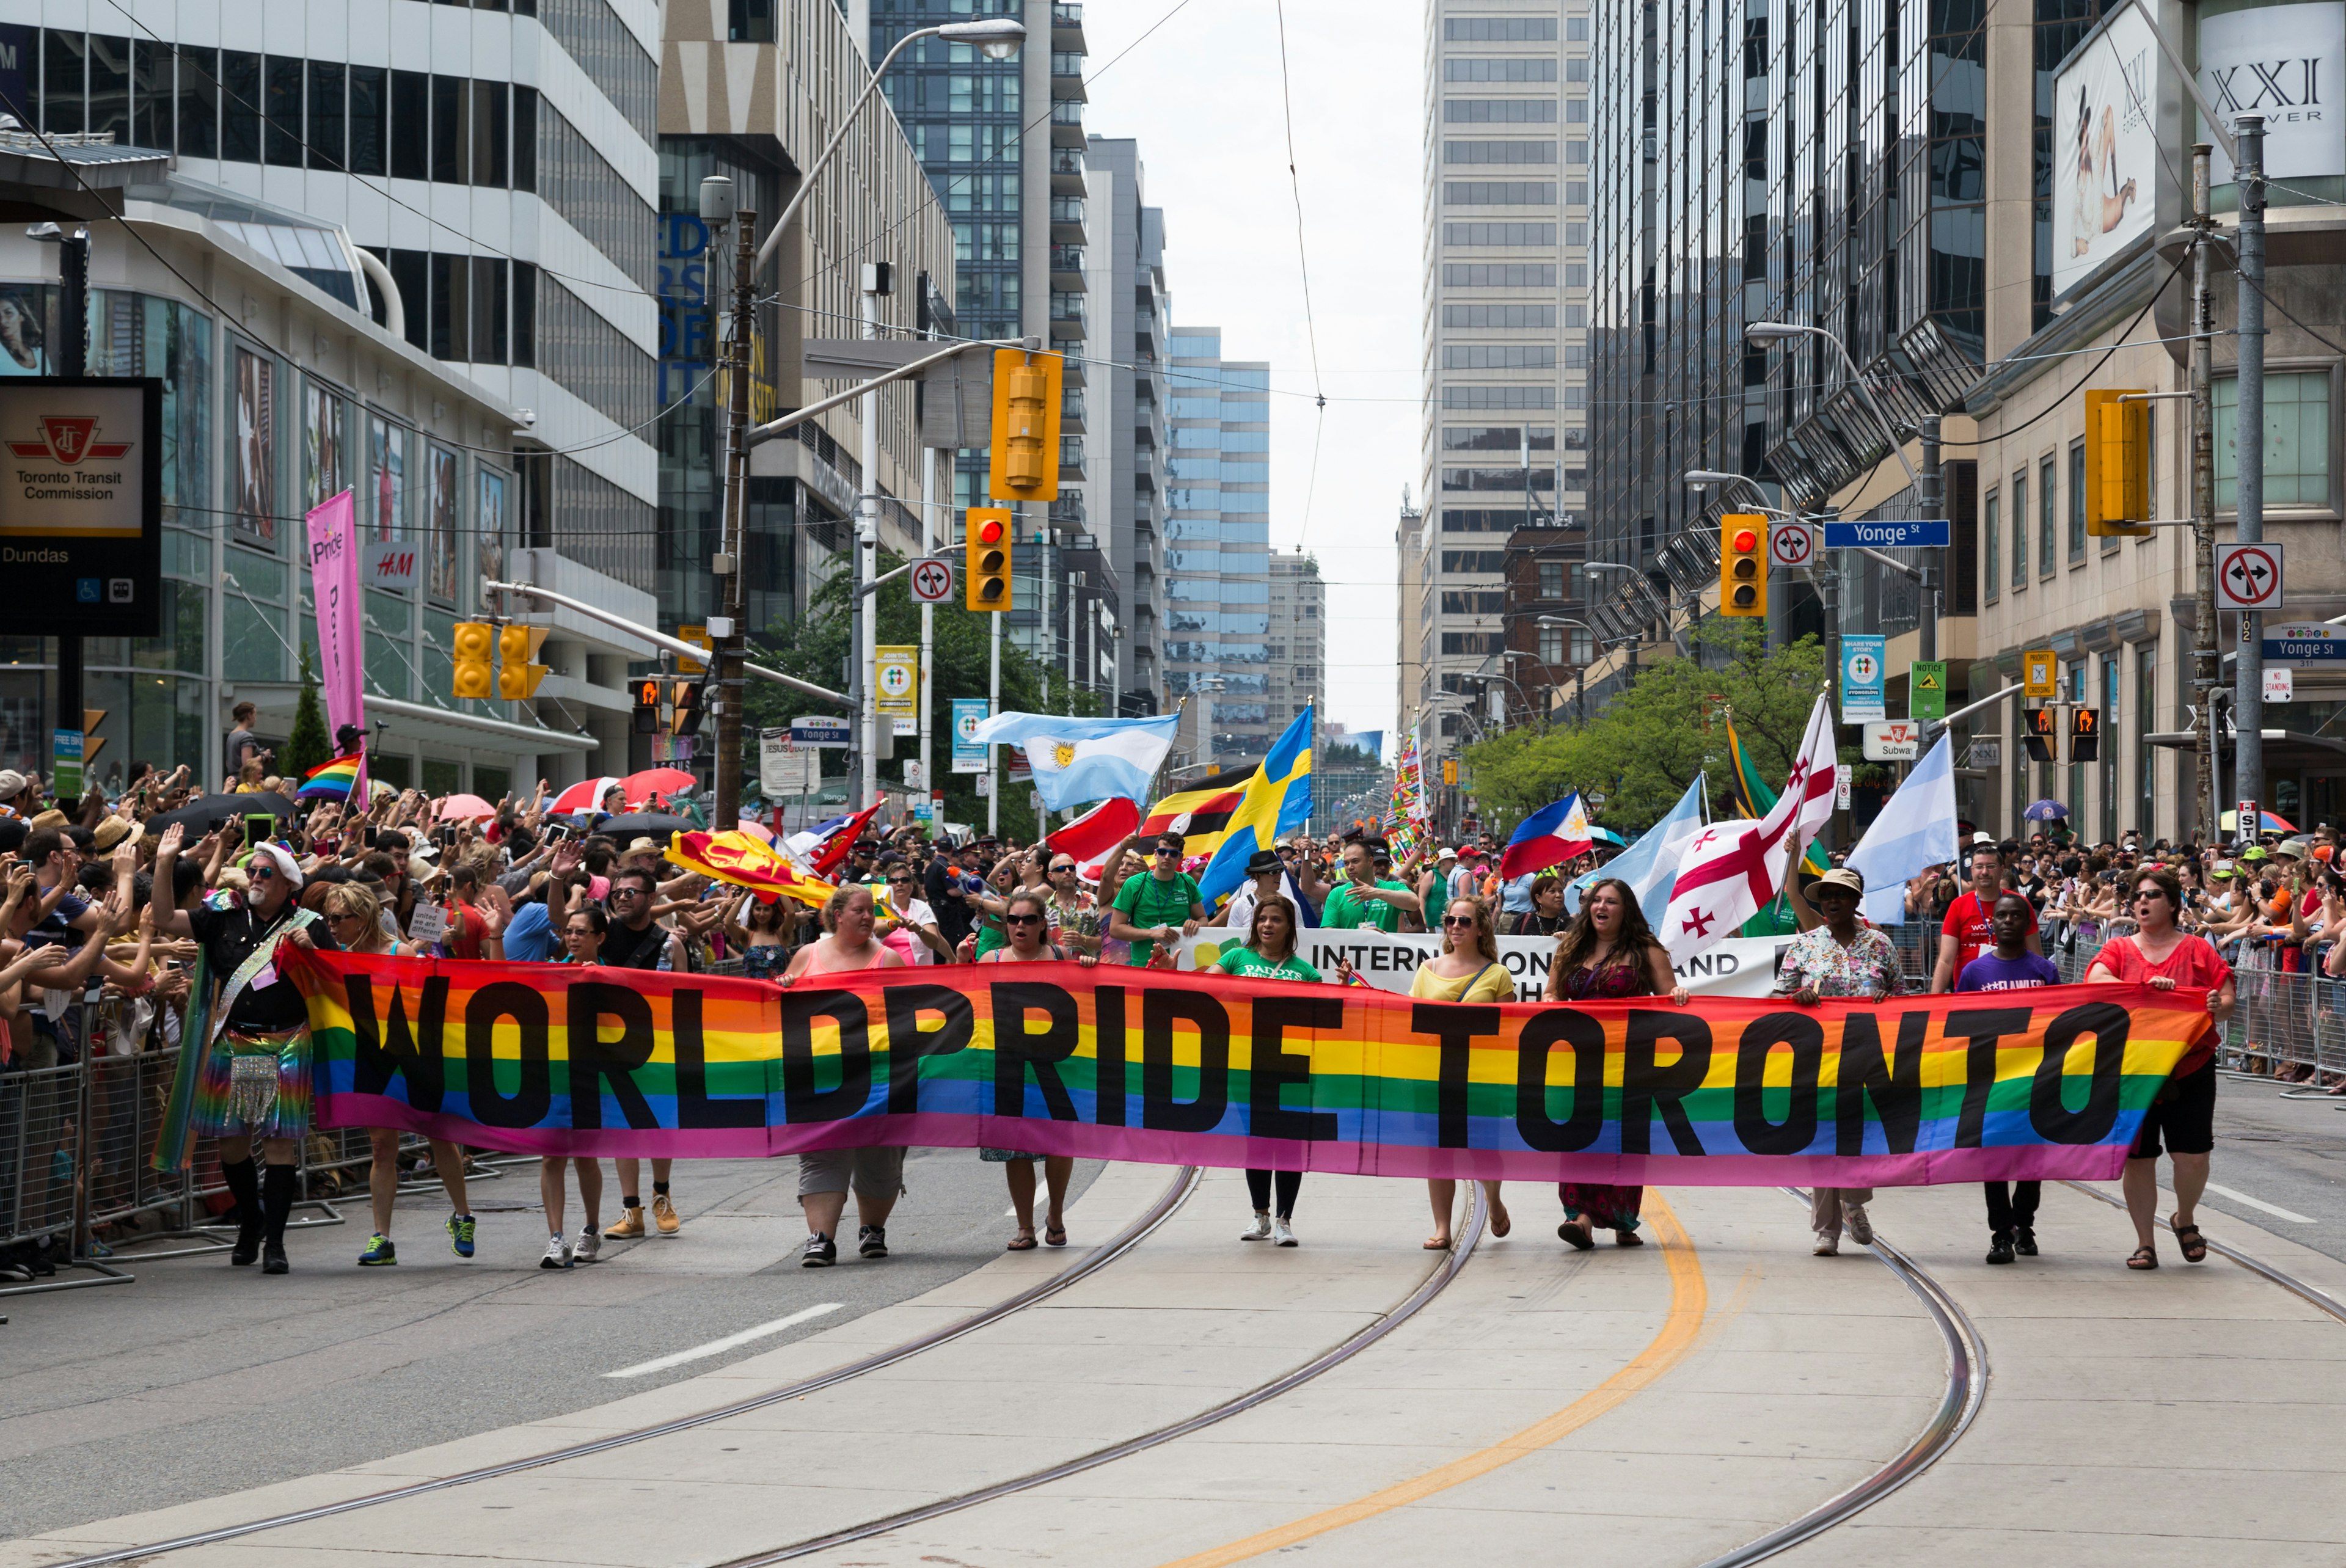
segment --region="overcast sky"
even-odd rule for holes
[[[1270,539],[1275,549],[1307,545],[1330,584],[1329,680],[1321,716],[1356,729],[1392,728],[1394,719],[1396,614],[1393,536],[1402,485],[1418,485],[1422,16],[1414,5],[1285,0],[1288,60],[1321,377],[1329,405],[1317,413],[1287,158],[1276,12],[1270,0],[1191,0],[1123,59],[1108,63],[1171,9],[1176,0],[1091,0],[1084,8],[1088,59],[1086,131],[1138,140],[1147,202],[1165,209],[1167,277],[1177,326],[1220,326],[1225,357],[1271,363]],[[1312,484],[1315,425],[1321,433],[1316,490]]]

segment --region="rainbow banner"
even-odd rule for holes
[[[352,753],[322,763],[310,772],[297,792],[297,799],[348,799],[364,762],[362,753]]]
[[[327,954],[297,954],[287,968],[310,1000],[320,1125],[395,1127],[518,1153],[730,1158],[866,1145],[1007,1147],[1089,1157],[1394,1176],[1725,1185],[1891,1186],[2004,1179],[2116,1177],[2144,1111],[2205,1021],[2204,993],[2104,985],[1807,1007],[1742,998],[1555,1005],[1433,1003],[1371,990],[1055,964],[855,972],[787,990],[760,982],[593,968]]]

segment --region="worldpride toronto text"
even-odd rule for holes
[[[1347,988],[1248,989],[1230,980],[1104,978],[878,982],[780,991],[752,983],[659,976],[577,979],[529,967],[333,959],[299,966],[320,1033],[321,1114],[328,1125],[360,1125],[389,1105],[435,1127],[453,1118],[482,1129],[472,1141],[545,1151],[565,1133],[597,1152],[687,1151],[696,1131],[739,1148],[741,1134],[770,1128],[770,1153],[868,1140],[963,1144],[981,1117],[1023,1147],[1232,1164],[1264,1141],[1358,1147],[1357,1159],[1312,1159],[1314,1168],[1396,1169],[1447,1151],[1506,1155],[1507,1174],[1530,1175],[1520,1156],[1662,1161],[1680,1181],[1749,1179],[1755,1156],[1803,1165],[1936,1159],[1975,1150],[1953,1168],[1902,1165],[1905,1181],[1979,1179],[1979,1169],[2097,1170],[2115,1162],[2195,1027],[2186,1000],[2127,989],[2051,989],[1984,1007],[1969,997],[1800,1009],[1754,1001],[1534,1007],[1433,1003]],[[719,1063],[709,1062],[711,1008],[729,1018]]]

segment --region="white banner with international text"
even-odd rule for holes
[[[1309,929],[1301,933],[1300,955],[1327,979],[1334,980],[1339,958],[1348,958],[1364,983],[1380,989],[1407,993],[1416,967],[1440,952],[1440,937],[1433,934],[1388,934],[1372,928],[1341,931]],[[1696,994],[1762,997],[1771,989],[1777,962],[1790,937],[1729,938],[1675,966],[1681,982]],[[1500,961],[1516,982],[1516,1000],[1529,1002],[1541,998],[1556,942],[1551,937],[1501,937],[1498,941]],[[1175,965],[1182,971],[1210,967],[1233,941],[1232,932],[1209,929],[1179,943]]]

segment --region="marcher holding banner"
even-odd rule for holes
[[[1580,912],[1559,937],[1546,983],[1545,1000],[1551,1003],[1623,999],[1634,996],[1666,995],[1675,1003],[1684,1006],[1690,993],[1674,976],[1667,950],[1653,936],[1630,885],[1618,878],[1604,878],[1588,889]],[[1580,1251],[1593,1248],[1595,1228],[1612,1229],[1617,1247],[1642,1246],[1637,1231],[1643,1186],[1566,1182],[1558,1186],[1566,1218],[1558,1226],[1558,1237]]]
[[[903,1189],[903,1146],[867,1145],[805,1151],[800,1154],[798,1196],[811,1229],[801,1256],[802,1268],[829,1268],[836,1262],[836,1236],[852,1185],[857,1200],[860,1256],[869,1258],[887,1257],[884,1224]],[[828,934],[798,951],[780,983],[787,986],[813,976],[905,967],[903,958],[874,940],[875,918],[870,888],[852,882],[834,894],[821,911]]]
[[[1894,993],[1901,966],[1894,942],[1880,930],[1858,926],[1856,913],[1864,891],[1860,874],[1844,868],[1827,871],[1813,882],[1808,893],[1824,922],[1796,937],[1781,961],[1777,993],[1807,1006],[1827,997],[1862,997],[1884,1001]],[[1874,1235],[1864,1206],[1873,1196],[1872,1187],[1835,1187],[1817,1184],[1810,1193],[1815,1256],[1835,1256],[1843,1226],[1860,1246],[1870,1246]]]
[[[1258,891],[1250,914],[1247,942],[1222,953],[1215,966],[1224,973],[1250,981],[1284,980],[1311,983],[1324,983],[1324,976],[1298,955],[1299,920],[1293,904],[1281,893]],[[1246,1242],[1269,1238],[1278,1247],[1299,1246],[1290,1222],[1301,1179],[1301,1170],[1249,1166],[1246,1175],[1254,1212],[1252,1226],[1239,1237]],[[1340,978],[1351,983],[1352,967],[1348,961],[1340,961]]]
[[[1481,899],[1469,897],[1451,900],[1441,919],[1441,953],[1415,970],[1410,994],[1415,998],[1451,1003],[1492,1003],[1514,1000],[1515,983],[1499,959],[1490,909]],[[1455,1179],[1436,1176],[1428,1180],[1429,1196],[1437,1227],[1423,1244],[1426,1250],[1444,1250],[1452,1245],[1452,1223],[1455,1204]],[[1488,1178],[1482,1182],[1489,1212],[1488,1226],[1494,1237],[1504,1237],[1511,1230],[1511,1219],[1501,1199],[1501,1181]]]
[[[1076,1164],[1072,1156],[1046,1155],[1005,1148],[981,1147],[980,1161],[1002,1164],[1018,1226],[1006,1251],[1033,1250],[1036,1245],[1034,1207],[1036,1186],[1034,1163],[1042,1162],[1048,1196],[1043,1243],[1055,1247],[1067,1245],[1063,1220],[1064,1199]],[[1051,912],[1048,894],[1023,888],[1008,896],[1002,920],[1008,940],[1005,946],[992,950],[978,960],[982,965],[1062,961],[1075,955],[1056,943],[1046,942]],[[1087,965],[1095,962],[1086,955],[1081,961]]]

